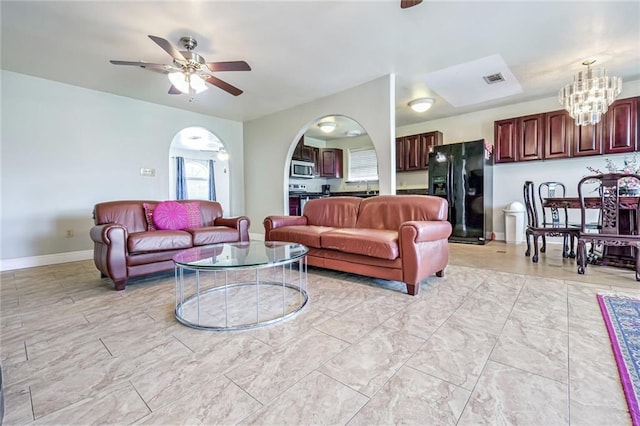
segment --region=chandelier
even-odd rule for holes
[[[596,69],[592,69],[591,66],[596,60],[586,60],[581,63],[586,66],[588,70],[579,72],[575,75],[572,83],[565,86],[559,93],[559,101],[574,119],[576,124],[581,126],[595,124],[599,122],[602,116],[607,110],[609,106],[621,92],[622,86],[622,80],[618,77],[608,77],[605,68]]]

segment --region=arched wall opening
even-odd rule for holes
[[[221,203],[224,213],[230,212],[230,175],[229,171],[231,160],[222,140],[206,128],[193,126],[185,128],[179,131],[172,140],[169,152],[169,187],[171,199],[177,199],[177,158],[181,156],[184,160],[184,167],[186,182],[186,199],[209,199],[209,190],[212,181],[209,176],[211,167],[213,167],[213,179],[215,200]]]
[[[299,139],[292,141],[285,173],[285,200],[287,200],[289,214],[294,215],[302,214],[305,202],[310,199],[332,195],[376,195],[379,191],[377,153],[372,141],[364,128],[352,118],[342,115],[327,115],[312,120],[301,130]],[[302,163],[302,168],[313,163],[313,175],[305,175],[296,171],[294,167]]]

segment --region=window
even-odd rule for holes
[[[378,174],[377,157],[374,147],[369,148],[353,148],[349,149],[348,175],[347,177],[348,181],[367,181],[378,180]]]
[[[209,192],[208,185],[209,187],[208,175],[209,177],[208,162],[205,160],[185,159],[185,170],[187,185],[187,193],[189,199],[196,199],[207,200]]]

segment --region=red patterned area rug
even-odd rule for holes
[[[633,426],[640,426],[640,300],[631,298],[599,294],[597,297],[604,320],[609,334],[621,381],[629,409]]]

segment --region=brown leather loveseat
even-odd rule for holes
[[[245,216],[230,218],[222,218],[222,206],[216,201],[206,201],[182,200],[177,203],[195,203],[200,216],[199,221],[197,217],[193,220],[201,225],[177,230],[150,230],[149,208],[145,211],[146,207],[159,205],[159,201],[126,200],[100,203],[95,205],[94,210],[95,226],[90,229],[90,236],[94,243],[94,264],[104,277],[108,277],[114,282],[116,290],[125,290],[127,278],[173,269],[174,265],[172,258],[178,252],[196,246],[230,242],[249,241],[249,219]]]
[[[295,242],[309,247],[307,260],[310,265],[384,279],[405,282],[409,294],[414,295],[418,293],[420,281],[432,274],[442,277],[449,258],[448,238],[453,230],[447,219],[448,201],[439,197],[423,195],[398,195],[394,196],[378,196],[365,199],[354,197],[330,197],[311,200],[306,203],[302,216],[269,216],[264,220],[265,240]]]

